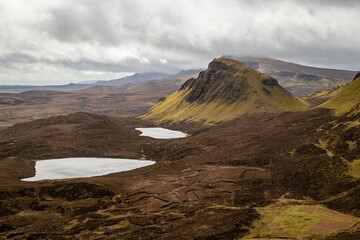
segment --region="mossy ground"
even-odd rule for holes
[[[313,237],[317,238],[326,236],[352,228],[356,224],[360,221],[358,218],[331,210],[321,205],[314,205],[307,203],[301,205],[301,202],[295,203],[288,203],[281,201],[262,208],[257,208],[257,210],[261,215],[261,219],[254,224],[254,227],[249,235],[242,239],[285,239],[300,239]]]
[[[349,164],[349,175],[355,178],[360,178],[360,159],[356,159],[358,160],[355,160],[350,163]]]

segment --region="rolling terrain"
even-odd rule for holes
[[[1,138],[5,140],[1,144],[1,201],[0,210],[3,217],[0,222],[1,236],[14,239],[39,238],[65,239],[69,237],[80,239],[95,237],[99,239],[117,238],[124,239],[196,239],[239,239],[247,235],[251,238],[285,237],[289,238],[308,237],[342,239],[336,235],[345,232],[353,239],[360,235],[359,216],[358,176],[350,171],[351,162],[344,162],[343,156],[350,160],[359,158],[359,151],[344,151],[343,144],[349,140],[349,133],[359,133],[358,126],[343,132],[345,126],[335,129],[329,123],[337,120],[328,110],[319,109],[311,111],[240,119],[209,128],[198,129],[191,137],[175,140],[158,140],[138,136],[134,127],[152,124],[133,119],[119,119],[87,114],[63,116],[16,125],[1,133]],[[155,165],[133,171],[92,178],[61,181],[21,182],[19,178],[33,175],[33,164],[31,159],[54,158],[61,156],[142,157],[158,161]],[[330,149],[320,144],[319,140],[330,135],[330,130],[340,141]],[[281,218],[272,221],[278,210],[282,213]],[[261,227],[261,222],[268,222],[267,228]],[[18,134],[26,130],[27,136]]]
[[[195,75],[193,74],[197,74],[202,70],[183,70],[176,74],[169,74],[153,72],[145,73],[137,73],[131,76],[121,78],[107,81],[98,81],[92,84],[92,85],[97,86],[120,86],[128,84],[145,83],[155,80],[164,79],[177,79],[185,77],[183,76]]]
[[[9,85],[0,85],[0,93],[19,93],[29,91],[52,91],[69,92],[81,90],[89,88],[95,86],[120,86],[128,84],[145,83],[155,80],[164,79],[176,79],[181,78],[187,75],[191,75],[200,72],[200,70],[184,70],[174,74],[170,74],[155,72],[136,73],[132,75],[116,79],[110,80],[88,81],[77,83],[72,83],[64,85]]]
[[[7,239],[207,239],[358,239],[360,235],[360,137],[358,85],[359,77],[334,92],[323,105],[311,108],[278,85],[277,81],[233,60],[217,59],[209,64],[209,69],[183,84],[179,91],[161,100],[142,118],[124,118],[86,113],[76,113],[64,116],[57,116],[16,124],[0,132],[0,237]],[[19,179],[34,175],[34,159],[40,159],[81,156],[114,157],[150,159],[157,161],[154,165],[131,171],[90,178],[33,182],[24,182]],[[140,136],[135,127],[166,126],[189,133],[190,137],[168,140],[161,140]],[[235,112],[234,117],[225,118],[228,106],[234,104],[249,105],[248,111]],[[195,122],[172,118],[179,110],[191,120],[205,112],[207,117]],[[213,110],[205,111],[197,105],[210,104],[219,100],[220,113]],[[165,103],[170,114],[161,119],[154,110]],[[88,90],[98,94],[106,87],[95,87]],[[197,104],[194,112],[188,111],[188,105]],[[253,106],[254,99],[261,102],[259,109]],[[129,92],[135,85],[127,85]],[[170,100],[174,95],[179,102]]]
[[[112,116],[133,117],[144,113],[163,96],[171,93],[179,88],[179,86],[189,78],[198,76],[196,73],[191,75],[178,75],[174,78],[170,78],[155,80],[143,83],[138,83],[126,84],[122,86],[93,86],[83,90],[69,92],[53,91],[30,91],[19,93],[0,93],[0,128],[8,127],[16,123],[54,116],[74,113],[79,112],[87,112],[99,114],[104,114]]]
[[[138,73],[130,76],[108,81],[98,81],[93,83],[73,84],[58,86],[0,86],[0,122],[0,129],[11,126],[15,123],[27,121],[64,114],[69,114],[82,111],[99,114],[104,114],[113,116],[132,117],[143,114],[161,98],[174,92],[189,78],[196,78],[199,70],[187,70],[175,74],[153,73]],[[349,82],[356,73],[351,71],[315,68],[272,59],[250,57],[232,58],[245,63],[250,67],[277,79],[280,85],[295,95],[303,96],[309,93],[316,95],[305,99],[311,104],[316,105],[326,100],[327,96],[319,97],[313,92],[325,89],[332,92],[331,87]],[[203,110],[210,111],[221,111],[216,104]],[[230,118],[233,113],[225,113]],[[257,106],[262,103],[257,102],[253,105]],[[235,112],[240,110],[235,108]]]

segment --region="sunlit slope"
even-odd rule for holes
[[[183,84],[180,90],[162,99],[147,112],[142,118],[153,121],[161,122],[172,121],[170,122],[191,121],[200,122],[208,124],[231,120],[242,115],[248,115],[262,113],[278,113],[286,111],[298,111],[306,108],[307,104],[299,98],[295,97],[279,85],[277,81],[273,78],[258,72],[237,61],[223,58],[219,58],[212,61],[209,65],[208,69],[200,73],[198,78],[189,80]]]
[[[355,113],[359,113],[360,111],[360,74],[357,74],[353,81],[343,87],[337,91],[335,95],[333,96],[328,100],[319,106],[322,107],[332,109],[334,110],[334,114],[338,116],[351,112]]]

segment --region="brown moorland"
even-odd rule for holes
[[[155,103],[162,97],[167,95],[178,89],[187,79],[198,76],[196,74],[192,74],[174,78],[159,79],[144,83],[131,83],[120,86],[95,86],[82,90],[66,92],[58,91],[28,91],[20,93],[0,93],[0,128],[5,128],[11,126],[16,123],[60,115],[64,115],[79,112],[86,112],[104,115],[123,117],[133,117],[144,113]]]
[[[331,110],[320,108],[297,112],[267,113],[246,116],[209,127],[189,122],[169,125],[174,128],[187,132],[190,136],[182,139],[160,140],[140,136],[134,127],[155,126],[158,124],[132,118],[120,118],[81,113],[55,117],[17,124],[0,132],[1,169],[0,174],[0,237],[7,239],[208,239],[277,238],[356,239],[360,237],[359,219],[360,215],[359,172],[360,147],[359,111],[355,108],[340,116],[334,116]],[[76,156],[123,157],[152,159],[156,161],[154,165],[132,171],[91,178],[64,180],[48,180],[36,182],[24,182],[19,179],[34,175],[34,159],[39,159]],[[270,222],[275,224],[260,227]]]

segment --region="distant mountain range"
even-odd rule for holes
[[[161,98],[179,89],[182,84],[190,78],[198,76],[198,71],[193,74],[184,75],[195,71],[183,71],[177,74],[170,75],[170,78],[164,78],[146,81],[151,78],[156,74],[149,74],[149,78],[146,78],[146,74],[136,74],[135,80],[140,76],[144,76],[139,80],[148,82],[129,83],[125,84],[131,80],[132,76],[126,78],[123,83],[121,79],[112,81],[113,84],[119,84],[119,86],[90,85],[86,85],[86,89],[67,91],[58,86],[54,89],[47,87],[40,88],[39,90],[31,90],[23,88],[18,88],[14,90],[22,92],[0,92],[0,128],[10,126],[17,122],[21,122],[63,114],[74,113],[79,111],[125,117],[142,115]],[[80,84],[74,84],[66,87],[73,87],[84,87]],[[164,74],[158,74],[159,77],[164,77]],[[51,91],[43,89],[50,89]]]
[[[63,91],[67,92],[72,91],[81,90],[95,86],[121,86],[126,84],[137,83],[145,83],[149,82],[153,80],[166,79],[175,79],[180,78],[184,76],[193,74],[197,73],[201,71],[200,69],[193,69],[191,70],[184,70],[179,72],[175,74],[169,74],[156,72],[140,73],[136,73],[133,75],[124,77],[117,79],[105,81],[104,80],[96,81],[92,83],[88,81],[77,83],[73,83],[62,85],[46,85],[42,86],[28,85],[0,85],[0,92],[11,92],[16,93],[35,90],[58,91]]]
[[[131,83],[145,83],[154,80],[170,78],[180,78],[184,76],[189,75],[200,72],[202,70],[196,69],[198,70],[193,69],[195,70],[183,70],[176,74],[170,74],[155,72],[141,73],[137,73],[131,76],[129,76],[121,78],[108,81],[98,81],[92,84],[92,85],[111,86],[120,86]]]
[[[293,94],[302,97],[348,83],[357,72],[354,71],[344,70],[312,67],[274,59],[255,57],[247,57],[225,56],[225,58],[232,59],[245,63],[247,65],[251,68],[274,78],[278,81],[280,85]],[[80,90],[95,86],[121,86],[126,84],[141,83],[146,83],[153,80],[181,78],[183,76],[189,75],[200,72],[202,69],[195,69],[182,71],[176,74],[170,74],[158,72],[136,73],[133,75],[112,80],[89,81],[85,81],[63,85],[36,86],[12,85],[0,85],[0,92],[21,92],[35,90],[66,91],[66,92]]]
[[[32,85],[0,85],[0,92],[7,93],[17,93],[29,91],[62,91],[66,92],[80,90],[87,88],[93,85],[89,84],[79,84],[69,83],[71,84],[61,85],[46,85],[42,86]]]

